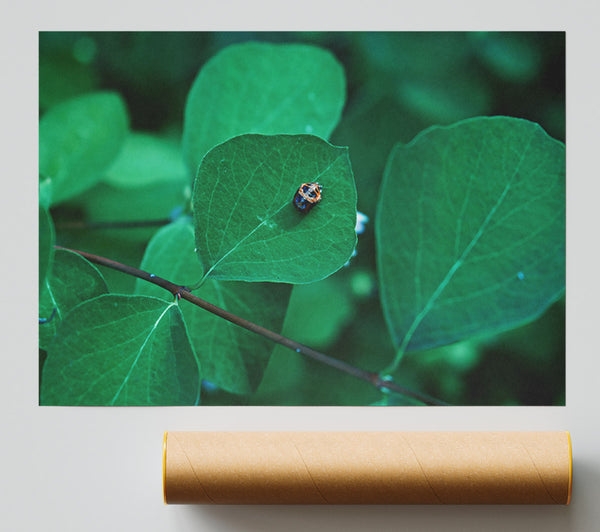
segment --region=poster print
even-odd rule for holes
[[[39,96],[39,277],[40,405],[562,405],[565,401],[565,33],[420,33],[179,33],[43,32],[39,34],[40,87]]]

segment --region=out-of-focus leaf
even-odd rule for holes
[[[125,141],[123,148],[114,162],[107,170],[104,181],[114,186],[128,188],[136,188],[166,182],[177,184],[188,178],[187,169],[183,160],[180,146],[174,142],[154,135],[134,132],[129,134]]]
[[[345,99],[345,79],[342,67],[329,51],[311,45],[299,44],[280,45],[254,42],[228,46],[206,63],[198,75],[191,89],[186,103],[183,140],[186,159],[191,172],[195,173],[205,154],[213,147],[235,136],[248,133],[273,134],[313,134],[327,139],[338,121]]]
[[[539,40],[535,39],[531,33],[505,32],[475,32],[467,34],[473,43],[473,49],[491,71],[500,77],[511,82],[524,83],[532,81],[540,72],[542,65],[542,52],[539,46]]]
[[[294,286],[286,319],[286,325],[284,329],[284,335],[304,344],[316,349],[324,349],[331,345],[340,333],[342,328],[351,320],[354,313],[354,303],[348,284],[336,274],[319,282]]]
[[[46,112],[39,122],[39,168],[40,176],[51,179],[51,203],[56,204],[73,197],[97,183],[102,177],[105,170],[117,155],[124,141],[128,126],[128,117],[124,102],[119,95],[109,92],[99,92],[76,97],[58,104]]]

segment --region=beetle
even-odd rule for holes
[[[298,211],[305,214],[309,212],[315,205],[321,201],[322,186],[318,183],[305,183],[301,184],[294,196],[292,202]]]

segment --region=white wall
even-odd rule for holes
[[[534,530],[587,532],[600,529],[600,427],[598,411],[599,354],[598,209],[599,109],[597,11],[584,1],[509,0],[487,5],[481,1],[404,3],[400,2],[336,2],[335,8],[323,2],[275,3],[257,10],[258,2],[248,2],[234,8],[223,0],[217,12],[207,10],[206,2],[161,2],[156,12],[152,2],[107,1],[96,4],[57,2],[38,5],[25,1],[4,11],[2,25],[2,135],[3,183],[9,184],[1,192],[2,271],[0,401],[2,415],[0,493],[0,529],[10,531],[212,531],[343,531],[385,530],[517,532]],[[262,29],[480,29],[567,30],[567,191],[568,195],[567,330],[567,407],[440,408],[436,407],[360,408],[61,408],[37,406],[36,295],[36,259],[35,188],[37,141],[37,30],[78,29],[241,29],[251,24]],[[213,507],[163,506],[161,467],[163,430],[326,430],[571,430],[574,456],[573,500],[569,507],[507,506],[260,507],[226,506]],[[14,228],[25,222],[25,231],[13,234]],[[365,11],[348,14],[355,7]]]

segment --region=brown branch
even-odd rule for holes
[[[411,390],[382,377],[377,373],[364,370],[313,349],[240,317],[210,303],[192,294],[187,288],[147,272],[106,258],[81,251],[58,246],[53,247],[77,253],[89,261],[147,281],[169,291],[174,297],[178,297],[187,301],[235,324],[303,355],[367,382],[382,391],[386,390],[408,396],[429,405],[446,405],[448,404],[422,393]]]
[[[99,229],[127,229],[153,227],[160,227],[169,224],[172,220],[168,218],[163,219],[132,221],[74,221],[58,222],[55,229],[62,230]]]

